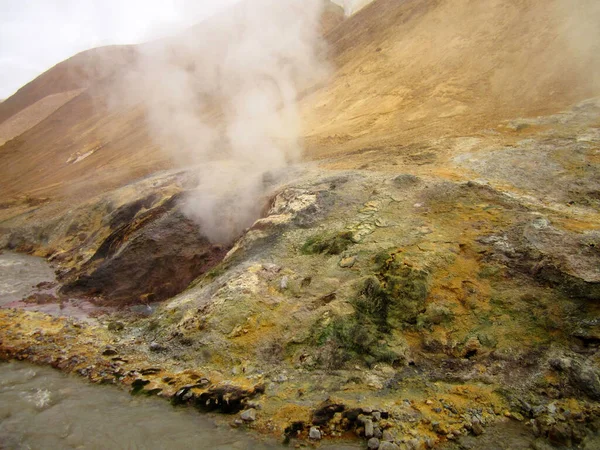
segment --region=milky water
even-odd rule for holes
[[[91,303],[88,299],[72,298],[63,298],[55,301],[38,303],[21,301],[34,293],[56,295],[57,286],[54,270],[49,263],[42,258],[11,252],[0,252],[0,308],[17,308],[32,311],[37,311],[56,316],[70,317],[82,320],[91,320],[91,316],[98,313],[107,312],[110,308],[100,308]],[[42,286],[38,287],[41,282]]]
[[[12,302],[18,301],[30,294],[34,291],[34,288],[38,283],[46,281],[53,281],[55,277],[53,270],[43,258],[9,252],[4,252],[0,254],[0,306],[6,305]]]
[[[225,425],[217,426],[209,417],[189,408],[174,408],[167,401],[156,398],[132,396],[113,386],[92,385],[79,378],[65,375],[50,368],[33,366],[25,363],[0,363],[0,449],[209,449],[269,449],[286,448],[276,442],[261,441],[245,432],[232,429]]]

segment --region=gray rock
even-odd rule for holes
[[[372,417],[374,421],[378,421],[381,420],[381,412],[377,411],[375,411],[372,413]]]
[[[406,442],[408,450],[417,450],[419,447],[419,440],[417,439],[411,439]]]
[[[379,439],[381,439],[383,435],[382,431],[378,426],[374,426],[374,432],[373,436]]]
[[[384,430],[382,434],[382,439],[383,441],[392,442],[394,441],[394,438],[390,431],[386,430]]]
[[[479,436],[485,432],[483,431],[485,431],[483,427],[479,422],[480,421],[474,421],[472,424],[472,431],[475,436]]]
[[[279,286],[281,291],[283,291],[287,289],[288,285],[288,278],[287,276],[283,276],[280,281],[280,286]]]
[[[150,351],[155,352],[163,352],[167,350],[164,346],[156,342],[151,342],[149,346]]]
[[[374,433],[374,428],[373,423],[371,419],[366,419],[364,422],[365,433],[365,437],[369,438],[373,437]]]
[[[240,419],[235,419],[232,424],[233,427],[238,427],[242,425],[243,425],[243,421]]]
[[[400,450],[400,448],[397,444],[390,442],[381,442],[379,446],[379,450]]]
[[[321,435],[321,431],[316,427],[311,427],[309,433],[309,438],[315,440],[320,440],[322,436]]]
[[[380,448],[380,443],[379,439],[372,437],[374,438],[369,439],[368,444],[367,442],[368,448],[368,449],[372,450],[376,450]]]
[[[253,408],[246,410],[241,413],[240,416],[241,419],[246,422],[251,422],[256,420],[256,410]]]

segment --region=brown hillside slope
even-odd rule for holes
[[[0,124],[0,145],[2,145],[7,141],[21,134],[34,126],[47,117],[71,99],[80,94],[82,90],[76,90],[52,94],[47,96],[17,113]]]
[[[134,56],[133,46],[107,46],[82,52],[56,65],[20,89],[14,95],[0,103],[0,124],[27,107],[49,95],[71,91],[88,87],[96,81],[110,75],[133,60]]]
[[[483,4],[474,0],[410,0],[406,1],[378,0],[348,20],[333,28],[328,37],[336,69],[327,85],[303,99],[308,158],[319,158],[365,148],[405,145],[442,136],[463,135],[494,127],[502,120],[554,112],[597,92],[596,68],[600,67],[596,21],[600,14],[598,6],[590,0],[583,1],[573,8],[566,0],[538,1],[494,0]],[[103,83],[68,103],[43,122],[0,149],[0,191],[4,199],[26,194],[45,197],[86,196],[107,188],[116,187],[170,163],[148,136],[142,111],[134,109],[113,110],[106,104],[111,95],[111,84]],[[54,91],[59,64],[7,100],[1,108],[29,100]],[[68,79],[63,82],[62,90],[75,85]]]
[[[572,103],[600,92],[600,84],[597,76],[600,60],[600,4],[587,0],[576,4],[563,0],[494,0],[483,2],[472,0],[378,0],[351,18],[331,35],[337,70],[330,85],[305,100],[308,119],[306,129],[310,144],[310,155],[319,157],[367,146],[372,147],[375,141],[409,143],[445,135],[462,135],[495,126],[502,120],[519,116],[530,116],[556,111]]]

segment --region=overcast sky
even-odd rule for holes
[[[137,43],[173,33],[178,29],[190,26],[239,0],[0,0],[0,99],[6,98],[14,93],[17,89],[57,63],[83,50],[103,45]]]

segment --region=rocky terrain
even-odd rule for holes
[[[299,444],[359,437],[370,449],[481,448],[598,448],[600,440],[600,89],[594,69],[600,67],[598,8],[591,0],[576,8],[564,2],[494,0],[483,5],[476,1],[378,0],[343,22],[329,18],[324,33],[335,69],[329,81],[303,94],[305,161],[263,176],[262,217],[231,244],[212,244],[185,214],[185,200],[197,187],[193,169],[175,167],[150,139],[139,108],[115,112],[102,104],[106,79],[89,87],[65,85],[63,93],[84,90],[36,125],[0,147],[0,249],[40,255],[52,262],[58,278],[27,299],[28,304],[65,304],[81,298],[99,307],[86,321],[18,307],[0,309],[0,356],[51,365],[98,382],[128,386],[134,394],[158,395],[202,410],[222,412],[232,426],[248,428]],[[55,91],[24,95],[25,89],[0,105],[8,120]]]

